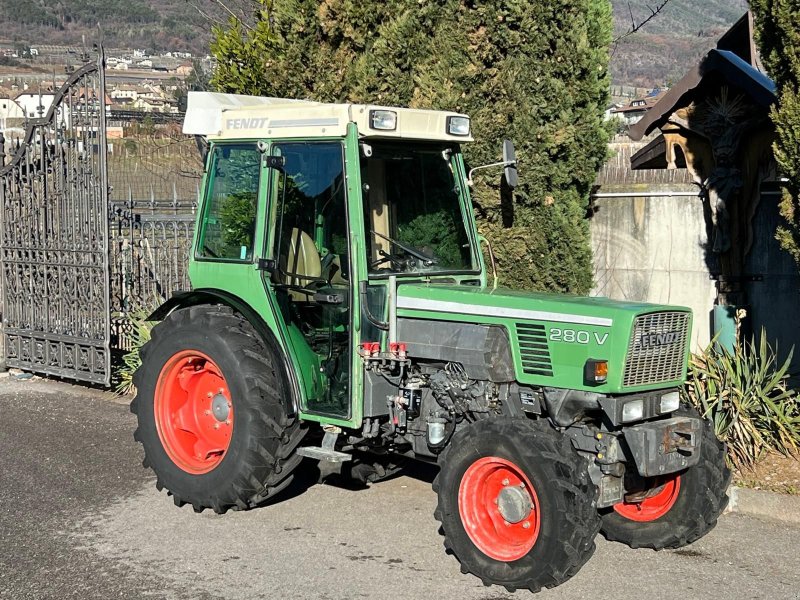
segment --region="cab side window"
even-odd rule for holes
[[[303,287],[316,280],[331,283],[345,283],[349,278],[348,244],[343,150],[340,142],[317,142],[313,143],[285,143],[274,146],[273,152],[285,158],[285,176],[278,179],[277,196],[280,200],[279,226],[276,253],[279,259],[279,267],[287,284]]]
[[[217,145],[212,155],[209,170],[209,185],[199,239],[197,254],[200,258],[240,261],[252,261],[257,211],[257,204],[260,182],[260,153],[255,144]]]

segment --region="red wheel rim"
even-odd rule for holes
[[[510,461],[496,457],[484,457],[474,462],[466,471],[461,481],[458,498],[459,513],[466,532],[478,549],[486,555],[496,560],[508,562],[520,559],[528,554],[536,542],[540,527],[540,515],[538,499],[535,490],[522,470]]]
[[[659,519],[669,512],[679,497],[680,485],[680,476],[676,476],[665,481],[653,489],[653,493],[640,502],[622,502],[613,506],[615,512],[628,519],[639,522],[650,522]]]
[[[220,369],[207,355],[194,350],[186,350],[177,353],[170,358],[162,369],[157,382],[154,399],[154,412],[157,431],[162,444],[169,458],[184,471],[194,474],[208,473],[219,465],[228,449],[234,426],[234,417],[230,392]]]

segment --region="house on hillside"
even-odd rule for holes
[[[21,106],[14,100],[9,97],[5,96],[0,98],[0,133],[12,128],[18,128],[23,126],[25,119],[25,114]]]
[[[649,92],[646,96],[634,99],[628,104],[624,106],[613,108],[610,112],[610,117],[618,117],[622,119],[625,125],[629,126],[634,124],[641,120],[645,113],[649,110],[666,94],[666,90],[662,90],[657,88]]]
[[[754,45],[752,16],[748,13],[721,38],[716,46],[629,129],[627,164],[620,166],[616,182],[606,168],[595,193],[591,228],[595,255],[596,293],[618,298],[690,305],[694,309],[695,351],[714,336],[729,347],[735,338],[736,315],[747,315],[742,324],[744,331],[758,332],[763,326],[772,341],[784,350],[800,343],[800,321],[786,318],[800,302],[800,278],[792,260],[775,239],[775,231],[782,221],[778,211],[779,177],[771,148],[775,133],[768,110],[776,100],[774,84],[765,74]]]
[[[25,114],[28,118],[39,118],[45,116],[52,105],[54,101],[55,95],[53,92],[38,92],[24,91],[16,96],[15,101],[22,109]]]

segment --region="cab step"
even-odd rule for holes
[[[335,443],[339,433],[326,430],[321,447],[306,446],[298,448],[296,451],[298,455],[321,461],[335,463],[342,463],[352,460],[352,455],[335,450]]]

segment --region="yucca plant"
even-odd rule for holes
[[[800,447],[800,406],[796,392],[786,384],[793,350],[781,364],[776,352],[767,341],[766,332],[762,329],[759,343],[754,339],[744,343],[738,341],[732,353],[713,342],[702,352],[691,357],[688,381],[684,389],[685,398],[713,422],[716,435],[727,443],[729,459],[736,467],[750,467],[767,449],[786,454],[795,453]]]
[[[122,358],[122,363],[117,371],[117,379],[116,392],[120,394],[135,393],[135,387],[133,383],[133,374],[141,364],[140,351],[143,345],[149,341],[153,323],[145,319],[151,311],[138,311],[126,315],[130,331],[128,333],[130,348]]]

